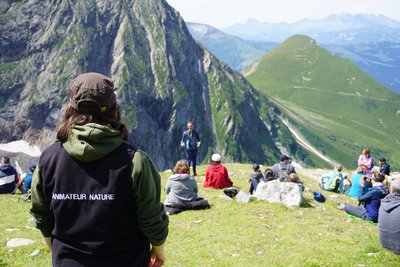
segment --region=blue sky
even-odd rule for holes
[[[166,1],[179,12],[185,21],[203,23],[219,28],[227,27],[235,23],[242,23],[250,18],[254,18],[261,22],[294,22],[304,18],[319,19],[331,15],[345,13],[356,14],[363,13],[379,15],[384,15],[395,20],[400,21],[400,0],[168,0]]]

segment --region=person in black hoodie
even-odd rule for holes
[[[396,178],[391,181],[391,188],[390,193],[385,198],[381,200],[381,205],[379,211],[379,218],[378,222],[379,226],[379,235],[382,246],[388,250],[396,254],[400,254],[400,178]]]
[[[58,141],[48,147],[42,154],[32,179],[32,204],[31,213],[34,217],[36,226],[42,233],[52,253],[52,266],[149,266],[151,260],[165,261],[164,245],[168,232],[168,218],[160,201],[161,183],[159,174],[154,164],[146,153],[127,143],[128,129],[121,121],[120,107],[116,100],[113,81],[108,77],[98,73],[85,73],[74,79],[70,85],[69,98],[64,108],[64,118],[57,133]]]

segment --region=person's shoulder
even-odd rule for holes
[[[57,141],[55,142],[49,146],[41,153],[40,158],[39,160],[46,161],[49,157],[53,157],[55,154],[59,153],[60,149],[62,149],[62,143],[59,141]]]

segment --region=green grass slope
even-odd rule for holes
[[[364,147],[370,147],[373,155],[377,158],[383,156],[388,159],[395,168],[399,168],[400,156],[396,151],[400,144],[400,95],[393,92],[373,79],[348,60],[332,55],[307,36],[295,35],[287,40],[245,71],[246,77],[254,87],[275,101],[292,123],[302,134],[311,143],[324,154],[350,168],[354,168],[358,156]]]
[[[170,230],[166,245],[166,266],[383,266],[388,267],[400,265],[400,257],[385,250],[380,245],[377,226],[363,221],[350,219],[344,212],[336,209],[337,201],[345,201],[352,204],[357,203],[346,196],[323,192],[327,199],[325,203],[315,202],[312,198],[312,192],[319,189],[316,181],[304,176],[300,176],[307,188],[304,194],[306,201],[304,207],[288,208],[280,204],[273,204],[262,201],[256,201],[247,204],[223,200],[223,190],[205,189],[201,186],[204,177],[200,175],[197,179],[199,186],[199,195],[207,199],[211,205],[211,209],[202,211],[188,211],[170,217]],[[0,222],[0,266],[51,266],[51,256],[43,242],[39,231],[35,229],[29,214],[30,203],[22,202],[18,203],[18,195],[0,195],[0,208],[2,215]],[[249,185],[247,181],[251,168],[251,164],[226,164],[235,186],[248,190]],[[35,240],[35,244],[23,247],[9,248],[5,246],[7,241],[18,236]],[[163,187],[171,172],[161,172]],[[198,169],[198,174],[204,174],[206,166],[201,164]],[[37,256],[29,256],[37,248],[41,251]],[[161,200],[165,199],[166,194],[162,193]]]

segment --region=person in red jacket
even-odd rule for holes
[[[232,181],[229,178],[228,172],[225,166],[220,163],[221,161],[221,155],[217,154],[213,154],[211,158],[211,162],[210,166],[207,167],[205,175],[205,180],[203,184],[203,188],[204,187],[219,189],[229,187],[233,185]]]

